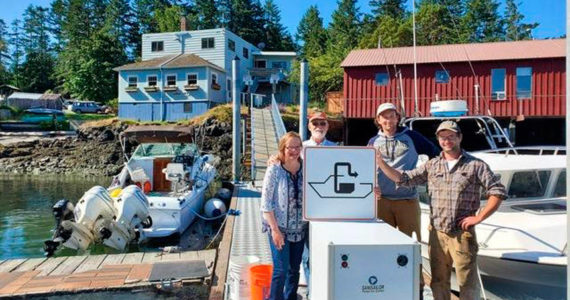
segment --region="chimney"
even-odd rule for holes
[[[187,31],[187,22],[186,17],[185,15],[181,13],[180,16],[180,31]]]

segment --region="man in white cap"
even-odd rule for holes
[[[477,275],[477,259],[478,246],[474,227],[492,214],[507,196],[505,188],[486,163],[462,150],[460,146],[462,135],[459,127],[454,121],[443,121],[437,129],[436,134],[442,150],[440,155],[415,169],[402,172],[390,166],[381,158],[377,157],[378,166],[385,175],[402,187],[410,187],[427,183],[431,199],[430,205],[429,246],[429,253],[431,269],[431,283],[434,299],[439,300],[450,300],[450,276],[454,265],[462,300],[469,300],[480,299],[480,293]],[[488,198],[486,206],[478,212],[483,194]]]
[[[383,103],[377,109],[375,123],[379,129],[378,134],[369,140],[368,145],[374,147],[382,157],[385,162],[397,170],[410,170],[416,167],[419,154],[424,154],[431,158],[439,155],[439,149],[420,133],[399,126],[399,116],[396,106],[391,103]],[[406,187],[398,186],[381,172],[378,172],[378,186],[381,194],[377,197],[378,205],[377,217],[411,237],[414,231],[419,241],[421,241],[420,228],[420,211],[417,190],[413,187]],[[423,290],[423,276],[420,276],[420,295]]]

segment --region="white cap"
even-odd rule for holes
[[[397,113],[397,109],[395,105],[391,103],[384,103],[380,105],[379,105],[377,109],[376,116],[377,116],[383,112],[387,110],[395,110]]]

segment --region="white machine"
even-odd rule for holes
[[[310,221],[310,241],[311,273],[310,282],[312,299],[325,300],[359,300],[364,299],[419,300],[420,252],[420,245],[414,240],[384,222],[324,222]]]

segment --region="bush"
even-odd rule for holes
[[[65,120],[67,121],[56,121],[55,123],[52,121],[43,121],[39,123],[39,126],[41,130],[48,131],[54,130],[59,131],[66,131],[70,129],[70,126],[69,121]]]

